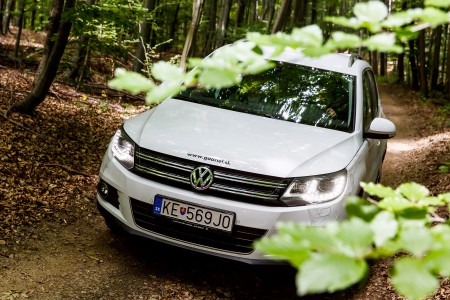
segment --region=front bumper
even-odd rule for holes
[[[245,203],[201,194],[148,180],[130,172],[121,166],[113,157],[109,148],[103,160],[100,172],[100,179],[109,185],[115,192],[114,200],[102,197],[97,192],[97,203],[99,210],[108,222],[113,222],[131,234],[202,253],[253,264],[276,264],[280,262],[253,249],[252,244],[256,239],[276,233],[276,223],[282,221],[293,221],[315,226],[319,226],[344,217],[343,197],[331,202],[313,206],[291,207],[274,207]],[[197,205],[236,213],[234,228],[231,234],[221,234],[180,224],[175,224],[172,220],[154,216],[152,210],[155,195],[162,195],[173,199],[177,199]]]

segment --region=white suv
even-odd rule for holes
[[[126,121],[112,139],[101,166],[97,197],[99,209],[111,229],[124,229],[130,233],[196,251],[251,263],[269,263],[268,257],[252,249],[253,241],[276,233],[276,223],[280,221],[302,222],[314,226],[345,218],[344,201],[347,196],[361,193],[359,182],[379,181],[387,140],[395,135],[395,125],[383,117],[374,75],[368,63],[354,56],[342,54],[330,54],[317,59],[306,58],[294,50],[287,50],[275,59],[276,67],[261,74],[245,76],[239,86],[222,89],[191,88],[164,102],[157,107]]]

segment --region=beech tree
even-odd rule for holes
[[[44,47],[44,53],[33,82],[30,93],[25,98],[14,105],[13,109],[22,113],[31,114],[38,105],[43,102],[57,73],[60,62],[67,44],[72,24],[69,18],[62,18],[63,12],[66,12],[74,8],[75,2],[77,0],[52,0],[52,4],[46,39]]]

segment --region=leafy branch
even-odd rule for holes
[[[280,259],[286,260],[299,270],[296,281],[299,296],[311,293],[332,292],[346,288],[360,281],[366,277],[369,269],[367,260],[393,256],[406,253],[393,264],[391,281],[396,291],[410,299],[422,299],[437,289],[440,283],[435,276],[450,277],[450,228],[443,218],[436,216],[436,207],[450,204],[450,193],[442,194],[434,197],[430,196],[427,188],[415,183],[405,183],[395,189],[372,183],[362,183],[365,192],[382,200],[375,204],[358,197],[350,197],[346,203],[346,210],[349,220],[337,223],[331,223],[323,227],[313,227],[308,225],[285,222],[277,225],[278,233],[274,236],[260,240],[255,245],[256,249]],[[435,226],[430,225],[437,221],[442,223]]]
[[[351,18],[339,17],[327,17],[329,22],[358,31],[366,30],[372,34],[366,38],[359,37],[361,35],[337,31],[332,33],[329,39],[325,41],[322,29],[316,25],[293,29],[291,33],[280,32],[272,35],[266,35],[254,32],[247,33],[247,39],[219,49],[205,59],[191,58],[188,63],[189,68],[195,68],[188,72],[168,62],[161,61],[153,65],[150,78],[121,69],[116,69],[115,78],[108,83],[111,88],[127,91],[134,94],[147,93],[146,100],[149,105],[159,103],[167,98],[180,92],[193,85],[200,85],[210,88],[219,88],[228,87],[239,83],[243,75],[262,72],[274,66],[262,53],[261,47],[268,46],[272,47],[274,51],[271,56],[275,57],[281,53],[288,47],[300,51],[306,56],[317,57],[340,50],[360,48],[366,48],[371,51],[400,53],[404,50],[399,41],[405,41],[416,37],[418,31],[448,23],[450,19],[449,13],[443,10],[450,8],[450,0],[429,0],[425,1],[426,8],[417,8],[395,13],[389,15],[386,5],[382,2],[373,0],[365,3],[358,3],[354,6],[353,11],[355,16]]]

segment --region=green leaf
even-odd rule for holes
[[[449,277],[450,275],[450,249],[446,248],[448,249],[443,249],[433,250],[428,253],[424,260],[424,262],[426,266],[429,270],[434,272],[444,277]]]
[[[326,16],[325,21],[333,23],[337,25],[354,29],[356,29],[360,28],[362,22],[355,18],[337,17],[327,17]]]
[[[360,46],[362,41],[360,37],[354,34],[350,34],[338,31],[339,32],[333,32],[330,39],[327,41],[327,45],[335,49],[339,49],[356,48]]]
[[[393,274],[391,280],[393,285],[397,291],[405,296],[409,299],[422,299],[436,290],[439,286],[439,282],[430,272],[421,261],[408,257],[399,259],[394,265]]]
[[[414,204],[407,200],[401,197],[397,196],[396,197],[392,197],[386,198],[380,201],[378,205],[380,208],[391,211],[395,213],[399,213],[407,209],[414,207]]]
[[[415,207],[410,207],[403,210],[397,212],[398,216],[399,216],[405,219],[414,220],[423,220],[427,217],[429,208],[427,207],[417,207],[413,206]]]
[[[186,76],[183,70],[177,66],[168,62],[160,61],[156,63],[152,66],[151,72],[152,76],[157,80],[165,82],[172,82],[180,84],[184,81]]]
[[[221,88],[231,86],[237,84],[241,81],[242,77],[238,72],[234,72],[231,70],[227,69],[213,68],[209,69],[205,69],[199,76],[198,81],[200,84],[208,89],[213,88]]]
[[[450,167],[446,166],[442,165],[444,166],[440,166],[438,170],[440,173],[449,173],[450,171]]]
[[[367,47],[370,51],[387,52],[401,53],[404,49],[400,46],[395,44],[395,35],[392,33],[381,33],[374,35],[365,40],[364,39],[363,45]]]
[[[450,0],[425,0],[425,6],[432,6],[445,8],[450,7]]]
[[[398,243],[402,246],[403,249],[409,252],[414,255],[419,256],[430,250],[432,246],[433,242],[433,238],[431,234],[430,229],[423,224],[423,222],[413,221],[403,221],[401,225],[402,226],[399,235]]]
[[[431,7],[426,7],[428,8],[423,9],[422,13],[416,16],[423,22],[431,25],[431,27],[435,27],[449,22],[449,17],[446,12],[443,11],[439,9]]]
[[[437,225],[432,227],[430,231],[433,238],[433,242],[432,249],[450,249],[450,226],[447,224],[439,224]]]
[[[387,211],[383,211],[376,215],[376,217],[371,221],[370,227],[374,233],[374,241],[376,246],[379,247],[383,245],[386,241],[395,237],[398,231],[398,223],[394,216],[391,212]]]
[[[381,22],[383,27],[392,28],[398,28],[411,23],[411,21],[412,23],[414,18],[413,17],[410,13],[403,11],[390,15],[385,21]]]
[[[376,184],[371,182],[369,183],[363,183],[363,181],[360,185],[364,190],[367,193],[372,196],[375,196],[382,199],[385,198],[391,197],[395,197],[396,195],[395,191],[391,188],[390,187],[386,187],[380,184]]]
[[[350,217],[352,216],[360,218],[366,221],[371,221],[380,210],[379,207],[362,198],[354,196],[351,196],[346,199],[345,208],[347,213]]]
[[[277,223],[278,234],[283,235],[288,235],[297,240],[303,241],[307,242],[310,249],[324,251],[330,251],[334,249],[335,243],[334,233],[329,227],[333,225],[329,224],[328,227],[319,227],[315,227],[303,224],[299,224],[290,222]]]
[[[443,198],[435,197],[426,197],[418,201],[418,204],[423,206],[426,207],[430,207],[444,205],[445,203],[444,199]]]
[[[419,184],[413,182],[411,183],[405,183],[400,185],[396,190],[397,191],[407,198],[407,199],[411,201],[416,202],[428,196],[429,194],[429,190],[425,187]]]
[[[447,203],[450,203],[450,191],[449,193],[439,194],[437,197],[443,201]]]
[[[309,47],[314,48],[321,48],[323,43],[323,34],[321,28],[317,25],[311,25],[300,28],[293,28],[291,35],[293,42],[298,47],[305,48]]]
[[[309,57],[319,57],[330,53],[330,49],[326,47],[316,47],[318,48],[313,47],[309,47],[301,50],[303,54]]]
[[[299,268],[304,261],[309,257],[310,253],[309,243],[307,241],[299,240],[295,239],[288,235],[276,235],[271,237],[260,240],[255,243],[255,248],[260,251],[274,256],[273,259],[287,259],[294,267]]]
[[[341,254],[325,253],[313,253],[310,259],[306,260],[301,267],[296,279],[298,294],[303,295],[310,293],[334,292],[338,290],[344,289],[360,281],[366,274],[368,270],[367,263],[363,260],[348,257]]]
[[[171,85],[163,84],[156,87],[149,92],[146,96],[146,103],[150,105],[151,104],[157,104],[174,95],[179,93],[180,92],[184,89],[184,87],[179,85]]]
[[[341,253],[351,257],[363,258],[371,249],[374,234],[369,224],[361,219],[354,217],[347,221],[339,223],[339,227],[336,236],[342,243],[338,247]]]
[[[370,1],[362,3],[358,3],[354,5],[353,11],[356,17],[361,21],[371,23],[375,23],[380,22],[385,19],[388,15],[388,10],[385,4],[380,1]]]
[[[133,94],[137,94],[143,92],[148,92],[154,88],[155,84],[151,80],[140,74],[133,72],[128,71],[122,68],[117,68],[115,71],[115,78],[109,81],[108,84],[109,87],[115,89],[129,92]]]

